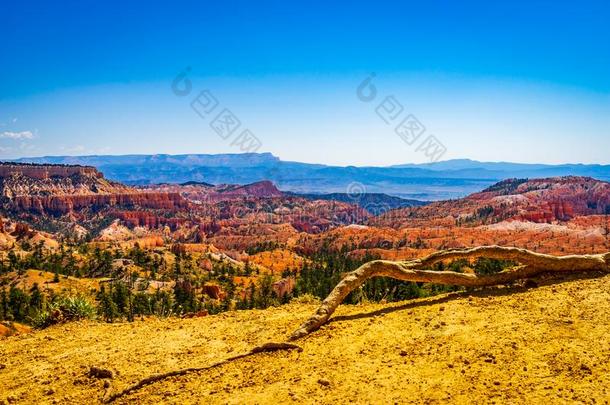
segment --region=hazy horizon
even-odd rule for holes
[[[293,162],[317,165],[321,165],[343,167],[385,167],[405,165],[421,165],[438,164],[459,161],[470,161],[475,163],[490,164],[498,164],[541,165],[557,166],[568,165],[598,165],[603,166],[610,165],[610,163],[586,163],[573,161],[569,161],[557,163],[543,163],[535,161],[531,162],[515,161],[497,161],[472,159],[467,157],[460,157],[448,159],[444,159],[434,162],[422,162],[418,163],[410,162],[404,162],[380,166],[372,165],[361,165],[353,164],[341,165],[329,164],[316,161],[294,160],[288,160],[270,152],[252,152],[259,154],[270,154],[275,157],[284,162]],[[76,158],[99,157],[116,157],[139,156],[186,156],[207,155],[211,156],[224,155],[246,155],[250,152],[232,153],[233,152],[221,153],[166,153],[161,152],[157,153],[143,153],[107,154],[77,154],[36,155],[20,156],[13,158],[0,158],[0,161],[9,162],[17,160],[51,158]]]

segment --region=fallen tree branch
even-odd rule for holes
[[[368,262],[344,277],[331,292],[315,313],[290,336],[289,340],[296,340],[320,328],[330,317],[338,306],[351,292],[360,286],[367,280],[374,277],[388,277],[400,280],[472,287],[498,285],[548,272],[610,271],[610,253],[593,255],[572,255],[559,257],[537,253],[524,249],[494,246],[485,246],[469,249],[439,251],[424,258],[398,262],[379,260]],[[121,391],[113,394],[108,389],[102,402],[110,403],[149,384],[168,378],[211,369],[257,353],[285,350],[295,350],[302,351],[301,347],[291,343],[279,342],[270,342],[253,348],[248,352],[236,355],[207,366],[186,368],[147,377]],[[475,259],[482,257],[513,261],[521,264],[498,273],[489,275],[481,275],[443,271],[428,270],[436,263],[460,259]]]
[[[104,403],[110,403],[149,384],[175,376],[179,376],[194,372],[208,370],[251,355],[264,352],[270,352],[284,350],[296,350],[301,352],[302,348],[295,344],[283,342],[269,342],[255,347],[248,352],[236,355],[210,365],[201,367],[193,367],[181,369],[159,374],[152,375],[143,379],[121,391],[111,395],[108,389],[102,401]]]
[[[404,281],[421,282],[469,287],[475,287],[499,285],[549,272],[558,272],[609,271],[610,254],[555,256],[537,253],[522,248],[492,246],[475,247],[477,248],[439,251],[424,258],[398,262],[381,260],[377,260],[366,263],[354,271],[349,273],[339,282],[322,303],[315,313],[295,330],[290,337],[291,341],[301,338],[318,329],[327,321],[347,295],[372,277],[388,277]],[[522,264],[495,274],[485,275],[468,274],[449,271],[437,271],[429,270],[432,266],[440,262],[461,259],[476,259],[481,257],[512,261]]]

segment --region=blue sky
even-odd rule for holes
[[[427,156],[395,135],[395,121],[387,125],[374,111],[390,95],[404,107],[401,117],[412,114],[427,128],[420,141],[432,134],[447,148],[442,158],[468,158],[497,161],[610,163],[610,6],[603,2],[519,1],[501,5],[490,2],[298,2],[174,2],[162,6],[151,2],[119,2],[65,1],[60,4],[23,1],[2,4],[0,83],[0,157],[78,154],[172,153],[239,153],[239,147],[230,138],[223,139],[209,127],[213,116],[201,118],[188,105],[201,90],[208,89],[219,102],[218,109],[229,108],[242,123],[236,134],[247,127],[262,142],[259,151],[271,152],[283,159],[346,165],[384,165],[428,161]],[[356,98],[356,87],[373,71],[378,95],[370,104]],[[170,91],[173,79],[188,66],[192,92],[184,98]]]

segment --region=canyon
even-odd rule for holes
[[[439,247],[466,247],[485,242],[511,244],[530,248],[534,245],[547,252],[557,252],[561,244],[564,251],[576,251],[589,242],[595,251],[607,247],[608,217],[610,210],[610,183],[587,177],[572,176],[538,179],[507,179],[463,198],[415,205],[393,201],[394,209],[387,208],[375,214],[358,203],[363,197],[348,199],[338,196],[336,201],[327,195],[317,199],[315,195],[302,196],[281,191],[269,180],[246,185],[214,184],[202,182],[129,186],[108,180],[96,168],[80,166],[18,164],[0,164],[0,191],[3,215],[13,220],[27,222],[34,229],[43,222],[53,228],[72,229],[75,223],[90,233],[100,232],[109,222],[117,221],[127,227],[127,233],[163,236],[167,242],[206,243],[227,252],[246,251],[266,242],[300,253],[310,253],[326,246],[336,249],[348,248],[355,256],[371,249],[383,257],[401,255],[409,256],[422,254]],[[576,244],[564,242],[575,239]],[[556,235],[549,241],[548,234]]]
[[[588,177],[569,176],[532,179],[505,179],[460,199],[420,203],[382,195],[304,195],[280,190],[272,181],[264,180],[245,185],[198,182],[128,185],[108,180],[95,167],[0,164],[0,303],[0,338],[9,343],[0,349],[0,373],[11,375],[20,369],[12,359],[22,359],[35,367],[43,357],[58,375],[39,374],[37,382],[53,389],[32,390],[16,379],[4,379],[2,388],[11,391],[10,401],[42,401],[46,398],[81,401],[106,390],[87,375],[81,358],[71,357],[78,365],[51,360],[56,341],[85,348],[83,341],[115,342],[123,348],[108,358],[80,350],[97,366],[122,372],[113,383],[120,389],[143,374],[146,367],[133,367],[123,358],[134,342],[152,342],[146,360],[164,365],[160,369],[176,368],[162,357],[178,350],[153,336],[183,336],[184,330],[199,330],[187,345],[213,343],[224,334],[223,343],[202,357],[210,361],[268,338],[279,338],[305,319],[314,307],[347,272],[372,259],[403,260],[421,258],[438,250],[486,245],[514,246],[556,255],[610,252],[610,183]],[[354,339],[365,339],[358,355],[348,350],[342,354],[353,360],[364,355],[372,365],[384,356],[403,361],[410,354],[432,360],[435,372],[452,373],[456,363],[467,375],[480,376],[491,361],[518,357],[521,367],[544,368],[547,361],[527,351],[502,351],[493,343],[499,338],[521,345],[520,335],[505,333],[524,322],[555,322],[530,305],[533,301],[571,319],[606,302],[607,276],[585,275],[581,278],[542,279],[499,288],[495,292],[443,289],[430,284],[377,281],[365,285],[348,299],[359,306],[339,306],[339,323],[332,321],[303,343],[303,350],[328,357],[317,340],[340,339],[333,351],[352,346]],[[475,342],[467,350],[472,359],[449,358],[453,367],[438,369],[439,360],[426,341],[440,338],[444,332]],[[339,376],[318,376],[316,380],[295,383],[291,398],[314,392],[329,400],[336,399],[331,390]],[[71,324],[68,310],[62,309],[72,299],[80,302],[108,323],[85,321]],[[567,373],[603,374],[603,361],[575,361],[562,357]],[[229,393],[245,400],[253,394],[262,401],[269,399],[266,387],[271,375],[256,380],[256,391],[237,386]],[[414,319],[395,318],[389,305],[370,303],[427,297],[406,305]],[[192,395],[210,395],[220,403],[231,398],[215,389],[192,388],[188,377],[183,380]],[[388,326],[416,336],[416,346],[401,347],[405,343],[388,337]],[[40,358],[20,352],[23,343],[48,338]],[[592,380],[575,393],[557,394],[556,399],[595,395],[597,385]],[[288,370],[279,353],[244,362],[262,362]],[[157,392],[148,388],[130,395],[141,401],[158,400]],[[375,381],[375,367],[348,372],[368,381]],[[484,316],[511,321],[492,330],[482,324]],[[533,377],[527,397],[536,399],[545,392]],[[448,263],[464,273],[473,273],[480,263]],[[226,378],[212,373],[206,387],[227,386]],[[452,385],[453,395],[473,396],[462,382]],[[578,325],[593,335],[602,318]],[[20,306],[19,302],[46,303],[52,311]],[[583,287],[596,292],[596,302],[583,300]],[[328,363],[308,360],[306,367],[331,369]],[[525,308],[522,300],[507,289],[534,299]],[[178,393],[172,379],[157,384]],[[420,391],[434,397],[436,388],[426,386]],[[391,322],[374,328],[385,313]],[[552,342],[558,347],[568,341],[558,336]],[[142,320],[138,328],[120,322]],[[377,315],[361,320],[363,309]],[[415,369],[405,361],[405,372],[413,373]],[[364,333],[356,329],[359,322],[367,325]],[[565,313],[565,299],[575,302]],[[367,391],[361,394],[373,401],[377,398]],[[460,312],[449,317],[446,307]],[[412,377],[424,384],[428,376]],[[370,204],[385,207],[375,213]],[[350,325],[341,326],[341,319],[350,319]],[[496,306],[487,305],[493,293]],[[245,326],[244,334],[232,332]],[[545,287],[528,291],[543,282]],[[474,322],[479,326],[463,329]]]

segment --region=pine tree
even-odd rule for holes
[[[30,317],[32,317],[43,310],[44,306],[44,297],[39,288],[38,283],[34,283],[29,292],[30,294],[30,298],[29,307]]]
[[[128,315],[129,309],[129,290],[126,284],[121,281],[117,281],[113,286],[111,293],[112,299],[120,315]]]
[[[98,310],[100,314],[106,322],[112,322],[119,316],[119,312],[117,307],[110,294],[105,292],[105,287],[102,285],[98,294],[97,297],[99,303]]]
[[[9,303],[8,296],[6,289],[2,288],[1,292],[0,293],[0,320],[8,320],[10,309]]]
[[[16,287],[12,286],[9,291],[9,306],[12,317],[12,321],[13,320],[20,322],[25,321],[28,314],[28,310],[30,298],[27,292],[23,291]]]

